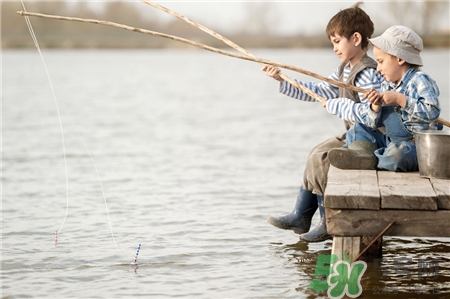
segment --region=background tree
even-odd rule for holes
[[[250,35],[257,35],[265,37],[271,35],[275,31],[278,18],[278,15],[276,11],[276,6],[274,6],[274,3],[268,2],[250,2],[246,4],[246,16],[244,19],[244,23],[240,26],[242,27],[242,31]]]
[[[448,29],[449,11],[449,1],[438,1],[426,0],[424,1],[391,1],[386,3],[386,8],[383,12],[387,11],[387,15],[391,17],[389,19],[383,18],[386,28],[394,24],[401,24],[410,27],[420,35],[425,36],[431,34],[439,33],[439,28],[444,19],[446,20]]]

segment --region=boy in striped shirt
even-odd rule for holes
[[[331,150],[329,154],[330,163],[334,166],[343,169],[383,169],[393,171],[418,171],[418,165],[416,148],[413,136],[413,131],[442,129],[442,125],[436,122],[440,113],[440,108],[438,99],[439,91],[435,81],[418,68],[423,65],[420,53],[423,48],[423,41],[414,31],[407,27],[398,25],[390,27],[380,36],[369,41],[374,45],[373,52],[378,64],[377,70],[381,73],[386,80],[382,85],[382,93],[372,90],[365,95],[371,103],[371,108],[362,115],[362,122],[354,125],[347,133],[345,148]],[[383,125],[386,130],[386,135],[375,129]]]
[[[334,51],[342,63],[329,78],[337,80],[369,90],[373,88],[378,91],[383,78],[376,70],[376,62],[371,58],[367,56],[368,44],[368,39],[373,34],[374,26],[369,16],[358,6],[362,3],[358,2],[352,7],[341,11],[331,18],[327,26],[326,31],[328,37],[332,43]],[[299,191],[294,208],[291,213],[278,217],[269,217],[267,222],[279,228],[289,229],[300,235],[300,239],[309,242],[318,242],[333,238],[326,232],[325,211],[323,204],[323,196],[327,182],[329,166],[328,152],[334,148],[341,148],[345,143],[345,133],[341,136],[337,136],[324,141],[316,146],[310,151],[303,177],[303,183]],[[327,99],[325,106],[330,113],[337,115],[345,121],[346,130],[355,122],[360,122],[369,109],[370,103],[363,95],[356,92],[334,86],[326,82],[315,83],[310,82],[295,81]],[[304,101],[312,102],[314,99],[289,83],[284,81],[279,75],[280,69],[269,65],[264,65],[262,69],[269,76],[280,82],[279,91],[288,96]],[[317,208],[320,213],[320,223],[310,231],[311,220]],[[330,105],[331,102],[339,103],[339,105]]]

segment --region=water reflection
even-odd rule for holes
[[[330,255],[332,242],[330,241],[319,243],[307,243],[299,240],[298,242],[285,244],[281,243],[271,243],[271,249],[285,267],[290,267],[298,278],[299,285],[294,290],[299,294],[304,296],[303,298],[326,298],[327,296],[326,292],[317,292],[310,287],[310,282],[314,279],[324,279],[324,277],[314,275],[317,261],[319,255]]]
[[[369,258],[364,260],[367,264],[367,269],[364,273],[361,282],[364,298],[388,298],[392,297],[399,298],[422,298],[426,296],[434,298],[446,298],[450,292],[450,283],[447,279],[450,275],[450,262],[449,243],[448,239],[435,240],[431,239],[396,238],[385,237],[383,244],[383,255],[379,258]],[[309,283],[314,279],[326,279],[324,275],[317,277],[315,273],[317,260],[319,255],[330,255],[332,242],[325,242],[322,249],[318,249],[319,244],[310,244],[300,241],[292,244],[271,243],[270,248],[284,266],[294,268],[299,281],[296,291],[307,298],[328,298],[327,291],[319,292],[312,290]]]

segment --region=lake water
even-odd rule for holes
[[[4,51],[2,58],[2,298],[156,298],[175,297],[198,298],[327,298],[327,292],[316,292],[310,288],[318,255],[331,253],[331,241],[314,244],[301,243],[295,233],[274,228],[265,221],[269,215],[281,215],[291,210],[300,184],[308,152],[315,144],[344,131],[342,121],[331,116],[317,103],[303,103],[278,94],[278,83],[261,72],[258,64],[197,50],[86,50],[80,51],[44,50],[43,54],[54,88],[61,117],[66,157],[65,164],[60,121],[45,70],[36,50]],[[363,298],[450,298],[450,239],[384,237],[384,265],[389,273],[380,279],[379,264],[371,263],[362,280]],[[255,50],[254,54],[260,57],[297,66],[327,76],[340,63],[330,49],[310,50]],[[447,49],[424,52],[425,70],[438,81],[441,91],[442,117],[449,120],[449,55]],[[440,261],[435,277],[418,277],[418,262],[421,257]],[[411,277],[399,270],[395,263],[397,258],[407,259]],[[138,244],[142,244],[138,257],[138,269],[131,268]],[[285,72],[292,77],[309,80],[305,75]],[[61,228],[55,244],[53,234]],[[319,221],[316,214],[313,225]]]

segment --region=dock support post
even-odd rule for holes
[[[354,261],[361,251],[364,250],[371,241],[377,237],[371,236],[353,236],[349,237],[341,236],[334,236],[333,241],[332,250],[332,254],[337,255],[338,259],[341,260],[344,253],[347,255],[348,259]],[[376,242],[369,247],[369,249],[358,259],[366,260],[370,260],[374,258],[379,258],[382,254],[382,236]]]

